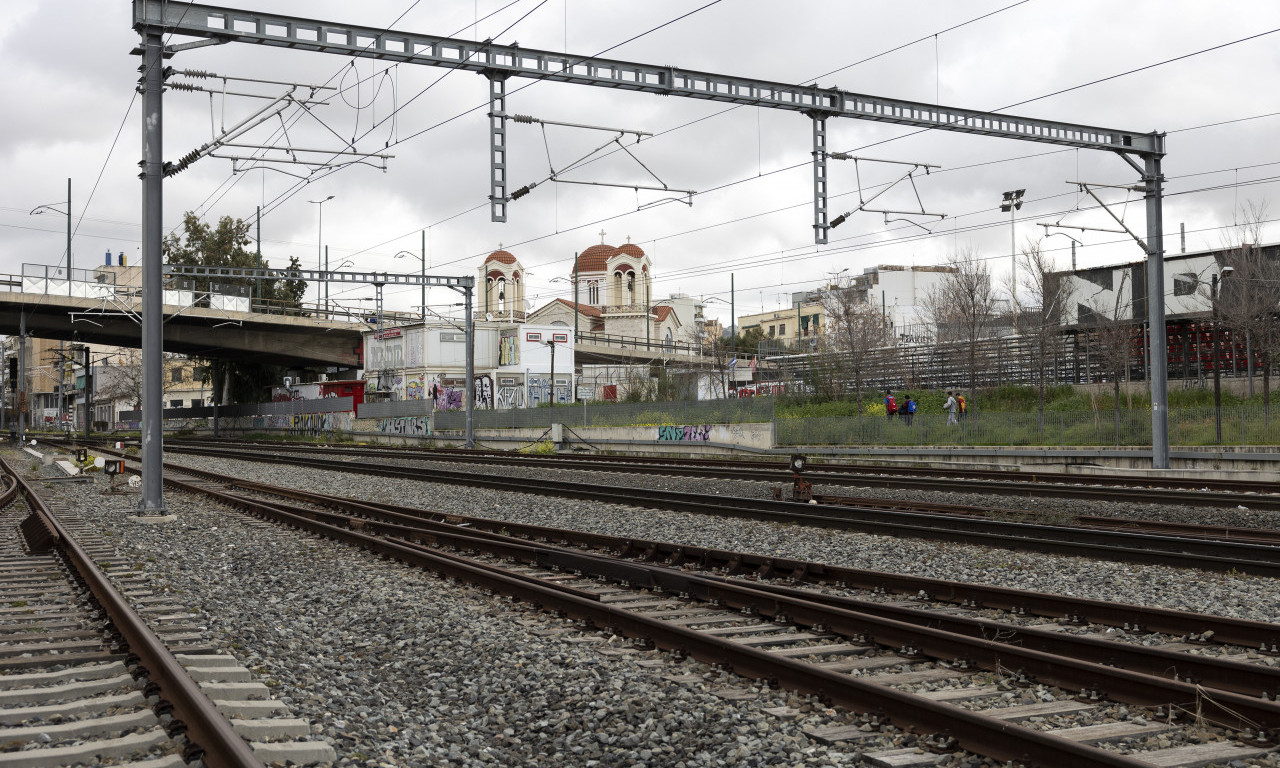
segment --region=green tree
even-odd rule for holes
[[[254,241],[249,237],[250,223],[224,216],[212,227],[191,211],[184,215],[181,231],[169,234],[163,241],[163,250],[166,264],[191,266],[253,268],[259,266],[255,252],[248,249]],[[257,303],[293,309],[299,309],[307,285],[304,280],[266,280],[258,281],[245,278],[216,278],[216,283],[252,286],[257,282]],[[196,278],[193,282],[196,292],[207,292],[211,281],[207,278]],[[301,265],[297,257],[291,256],[287,269],[300,269]],[[264,258],[261,266],[268,269],[269,263]]]
[[[256,253],[250,250],[249,223],[224,216],[212,227],[193,212],[186,212],[181,230],[166,237],[163,242],[163,251],[166,263],[173,265],[252,268],[259,266]],[[263,399],[265,387],[279,381],[284,372],[284,367],[229,358],[216,359],[210,358],[206,362],[217,402],[253,402]],[[256,287],[254,305],[257,309],[268,308],[299,310],[307,287],[304,280],[267,280],[257,281],[245,278],[217,278],[211,282]],[[197,295],[206,294],[210,289],[210,278],[196,278],[192,282]],[[290,256],[288,269],[296,270],[302,267],[296,257]],[[268,269],[269,263],[264,259],[261,266]]]

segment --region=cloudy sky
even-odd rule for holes
[[[873,206],[945,214],[946,219],[855,213],[821,247],[812,244],[811,120],[797,113],[516,79],[509,83],[508,111],[547,120],[654,134],[622,152],[608,150],[562,178],[624,187],[547,183],[510,205],[505,225],[489,221],[487,81],[477,73],[231,44],[183,52],[168,61],[175,69],[333,89],[320,91],[311,117],[289,110],[240,139],[240,143],[336,151],[353,138],[359,152],[392,154],[384,170],[369,162],[331,170],[279,164],[239,171],[229,159],[206,158],[165,183],[165,232],[173,230],[189,210],[211,221],[227,216],[249,220],[262,207],[262,251],[271,265],[317,266],[319,200],[334,195],[323,207],[323,237],[332,267],[350,259],[357,269],[414,272],[419,262],[394,254],[426,248],[430,273],[469,276],[499,243],[524,263],[534,305],[571,293],[565,281],[574,253],[598,242],[639,244],[655,260],[655,301],[677,291],[713,299],[707,313],[727,321],[730,278],[734,274],[738,315],[786,305],[790,292],[816,287],[843,269],[854,275],[876,264],[935,264],[969,248],[990,259],[997,278],[1009,273],[1010,221],[997,207],[1003,190],[1027,189],[1015,234],[1019,242],[1044,233],[1036,221],[1116,228],[1069,180],[1122,185],[1136,183],[1134,171],[1112,154],[843,119],[828,120],[829,148],[867,158],[940,166],[911,186],[899,183]],[[1270,216],[1280,215],[1280,156],[1274,140],[1280,121],[1280,5],[1272,0],[1208,2],[925,1],[912,3],[733,0],[516,0],[340,2],[237,1],[239,7],[341,22],[608,57],[976,109],[1009,113],[1138,132],[1167,131],[1165,249],[1177,252],[1183,223],[1188,250],[1218,246],[1240,205],[1270,201]],[[137,259],[140,246],[140,109],[130,3],[119,0],[74,0],[68,3],[14,3],[0,19],[5,115],[0,132],[0,272],[17,275],[24,265],[65,265],[65,219],[57,212],[29,215],[40,204],[63,201],[71,177],[75,267],[100,265],[107,250]],[[511,189],[544,179],[617,136],[603,131],[509,123]],[[174,161],[262,107],[263,99],[172,91],[165,95],[165,158]],[[830,162],[831,216],[856,208],[859,194],[872,195],[905,172],[900,164]],[[1121,234],[1076,231],[1080,267],[1140,259],[1139,248]],[[1145,234],[1143,205],[1136,193],[1107,192],[1129,227]],[[231,80],[226,91],[279,96],[288,86]],[[624,186],[658,182],[693,193],[691,207],[669,195]],[[388,308],[407,310],[420,302],[417,289],[386,294]],[[1056,235],[1045,242],[1063,268],[1070,265],[1070,239]],[[450,313],[455,294],[436,288],[428,299],[434,312]],[[334,289],[334,299],[358,306],[373,290]],[[172,77],[221,91],[222,80]]]

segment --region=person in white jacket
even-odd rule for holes
[[[958,406],[957,402],[953,395],[952,391],[947,392],[948,398],[944,404],[944,410],[946,410],[948,414],[947,423],[949,425],[958,424],[956,415]]]

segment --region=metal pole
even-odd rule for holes
[[[26,337],[25,312],[20,312],[20,326],[18,354],[19,361],[18,380],[17,384],[18,400],[16,407],[18,411],[18,433],[20,441],[25,440],[26,394]]]
[[[330,307],[329,296],[329,262],[327,245],[325,246],[323,259],[325,276],[324,283],[324,313],[325,319],[329,319],[329,311]]]
[[[1215,427],[1216,444],[1221,445],[1222,441],[1221,409],[1220,368],[1222,358],[1219,325],[1219,311],[1218,300],[1220,275],[1215,274],[1212,278],[1211,288],[1212,292],[1213,348],[1212,354],[1214,397]]]
[[[262,269],[261,238],[261,206],[256,206],[256,268]],[[261,299],[260,292],[260,280],[252,280],[254,299]]]
[[[554,377],[555,369],[555,341],[548,341],[547,343],[550,349],[551,359],[550,365],[549,388],[549,407],[554,407],[555,403],[555,381]]]
[[[67,266],[68,288],[68,295],[72,296],[72,253],[71,249],[72,243],[72,217],[71,206],[72,202],[71,193],[71,178],[67,178]]]
[[[475,448],[473,413],[474,405],[474,332],[473,309],[473,288],[468,286],[464,289],[465,303],[466,355],[465,410],[465,439],[464,448]]]
[[[649,291],[649,283],[646,278],[645,285],[645,291],[646,339],[646,350],[651,350],[650,325],[651,327],[650,317],[651,307]]]
[[[573,275],[574,301],[574,333],[575,345],[578,338],[580,309],[579,305],[578,278],[579,273],[578,268],[578,262],[579,254],[575,251],[574,271]]]
[[[60,339],[58,353],[58,392],[59,396],[58,401],[58,421],[57,430],[61,431],[66,412],[65,376],[66,370],[64,344]]]
[[[420,314],[425,328],[425,316],[427,312],[427,301],[426,297],[427,293],[426,283],[425,279],[427,258],[426,249],[426,229],[422,230],[421,255],[421,274],[423,282],[421,289],[421,303]]]
[[[2,430],[7,426],[6,409],[9,390],[5,378],[8,369],[7,346],[7,340],[4,342],[0,342],[0,430]]]
[[[730,302],[731,308],[731,344],[735,352],[736,358],[736,304],[735,275],[731,272],[731,298]]]
[[[1162,226],[1162,189],[1161,154],[1150,154],[1145,157],[1145,172],[1148,258],[1147,263],[1147,290],[1148,318],[1150,327],[1149,354],[1151,372],[1150,379],[1152,431],[1152,465],[1154,469],[1169,469],[1169,451],[1167,397],[1167,355],[1164,310],[1164,296]]]
[[[162,430],[163,352],[162,223],[163,201],[163,134],[162,130],[163,102],[163,40],[158,28],[148,28],[144,34],[142,134],[143,165],[142,236],[142,354],[143,360],[141,446],[143,467],[141,495],[138,511],[143,514],[163,514],[166,510],[163,497],[163,434]]]
[[[1012,303],[1014,326],[1014,333],[1018,333],[1018,312],[1017,289],[1016,257],[1017,253],[1016,242],[1016,205],[1010,205],[1011,221],[1011,281]]]
[[[84,411],[85,415],[84,436],[87,440],[91,436],[92,414],[92,383],[93,379],[91,370],[90,347],[86,344],[84,347],[84,366],[85,370],[84,391]]]

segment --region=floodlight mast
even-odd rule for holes
[[[489,81],[490,114],[491,220],[506,221],[506,79],[519,77],[779,109],[803,113],[812,119],[815,202],[815,242],[827,243],[826,119],[842,117],[1114,152],[1138,172],[1147,191],[1149,305],[1151,324],[1153,467],[1168,468],[1167,399],[1161,231],[1162,180],[1159,162],[1165,153],[1165,133],[1128,131],[873,96],[813,85],[798,85],[507,45],[404,32],[194,3],[172,3],[161,0],[133,0],[135,30],[158,46],[161,34],[194,36],[205,40],[168,46],[167,53],[205,45],[238,42],[467,70],[484,75]],[[157,76],[154,89],[162,86]]]

